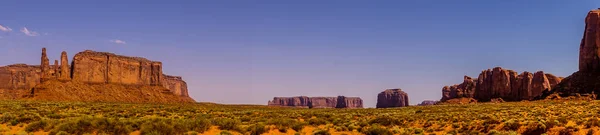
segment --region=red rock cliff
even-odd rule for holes
[[[588,13],[585,19],[585,27],[583,37],[580,45],[579,64],[579,71],[600,71],[600,51],[599,53],[600,45],[600,36],[598,33],[600,30],[600,9],[596,9],[598,10],[593,10]]]
[[[579,63],[579,70],[568,77],[564,78],[560,83],[556,84],[552,92],[557,93],[561,96],[571,96],[579,94],[596,94],[600,93],[600,34],[597,32],[600,32],[600,8],[595,10],[589,11],[585,19],[585,28],[583,33],[583,37],[580,44]],[[550,84],[555,83],[553,78],[549,78]],[[548,96],[551,94],[547,94],[544,96]]]
[[[376,108],[385,108],[402,107],[409,106],[409,101],[407,93],[406,93],[400,89],[388,89],[378,94]]]
[[[104,52],[96,52],[87,50],[76,54],[73,59],[72,78],[74,81],[78,81],[92,83],[111,83],[133,85],[162,85],[161,81],[163,77],[162,68],[162,62],[151,61],[144,58],[122,56]]]
[[[343,96],[333,97],[314,97],[300,96],[295,97],[275,97],[270,101],[268,103],[269,106],[284,106],[304,108],[362,108],[363,104],[362,100],[358,97],[347,97]]]
[[[179,76],[177,76],[163,75],[163,80],[160,82],[164,83],[161,85],[165,87],[168,89],[176,95],[186,97],[190,96],[188,94],[187,83]]]
[[[457,98],[473,98],[479,101],[489,101],[495,98],[501,98],[507,101],[534,100],[533,99],[540,96],[545,92],[548,92],[555,85],[559,83],[561,79],[551,74],[546,74],[542,71],[539,71],[534,74],[528,72],[524,72],[519,75],[515,71],[503,69],[500,66],[495,68],[482,71],[477,79],[472,79],[466,75],[464,78],[463,83],[450,86],[446,86],[442,88],[442,97],[441,101]]]
[[[41,66],[34,66],[22,64],[11,65],[0,68],[0,90],[31,90],[37,85],[43,82],[56,79],[64,82],[72,80],[78,82],[87,83],[110,84],[135,85],[161,86],[169,90],[169,92],[179,96],[189,98],[187,84],[181,77],[165,75],[162,72],[162,66],[161,62],[151,61],[144,58],[123,56],[110,53],[102,52],[86,51],[76,54],[71,65],[68,65],[68,60],[66,51],[61,53],[60,62],[60,66],[58,60],[55,60],[54,65],[50,65],[46,52],[46,48],[42,48]]]

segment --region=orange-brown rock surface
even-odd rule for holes
[[[588,13],[585,19],[585,27],[583,37],[580,45],[579,64],[579,71],[585,72],[590,71],[596,71],[596,72],[600,70],[600,51],[599,53],[600,45],[600,36],[597,34],[600,30],[600,9],[596,9],[598,10],[593,10]]]
[[[378,94],[376,108],[385,108],[402,107],[409,106],[409,101],[408,94],[403,91],[400,89],[388,89]]]
[[[40,66],[35,66],[23,64],[13,64],[15,65],[10,65],[2,67],[0,67],[0,89],[9,90],[15,90],[20,89],[25,90],[29,90],[35,86],[35,85],[39,84],[41,76],[41,70]]]
[[[42,49],[41,65],[37,66],[18,64],[0,67],[0,98],[6,97],[6,93],[13,94],[9,96],[13,99],[20,96],[13,95],[16,93],[24,97],[32,97],[23,94],[29,93],[33,95],[32,99],[38,99],[51,100],[52,97],[58,100],[68,100],[71,95],[65,94],[66,91],[58,91],[64,93],[47,93],[55,89],[66,89],[63,87],[78,87],[80,91],[79,96],[96,96],[96,98],[72,98],[75,99],[83,99],[75,101],[104,101],[101,99],[108,99],[105,101],[117,101],[110,98],[102,98],[116,93],[103,93],[102,91],[86,90],[85,88],[93,89],[112,86],[114,92],[120,90],[119,94],[127,94],[119,96],[129,97],[133,95],[143,96],[144,90],[138,88],[151,88],[146,86],[153,86],[144,97],[131,98],[126,100],[135,100],[139,99],[142,102],[160,101],[169,99],[174,102],[185,101],[193,101],[189,96],[186,82],[180,77],[165,75],[162,72],[162,66],[161,62],[151,61],[144,58],[123,56],[110,53],[102,52],[86,51],[78,53],[73,59],[73,63],[69,66],[66,52],[62,52],[60,58],[60,66],[58,60],[55,60],[54,65],[50,65],[48,57],[46,53],[46,47]],[[59,85],[56,80],[65,83],[69,85],[60,85],[62,87],[54,87],[45,83],[51,80],[54,85]],[[113,87],[117,85],[122,85],[125,87]],[[169,98],[173,95],[180,98]],[[31,91],[29,92],[13,92],[15,91]],[[94,87],[86,86],[94,84]],[[166,95],[161,95],[156,93],[161,93]]]
[[[446,86],[442,88],[442,97],[441,101],[445,101],[456,98],[472,98],[481,101],[489,101],[500,98],[501,99],[507,101],[533,100],[535,98],[540,96],[545,92],[549,91],[552,87],[554,85],[561,81],[561,79],[551,74],[546,74],[542,71],[539,71],[534,74],[528,72],[524,72],[518,75],[516,71],[504,69],[500,67],[495,67],[495,68],[482,71],[479,76],[479,78],[473,79],[467,76],[464,77],[463,83],[450,86]],[[548,79],[549,77],[553,79]]]
[[[162,68],[162,62],[152,61],[143,58],[122,56],[104,52],[96,52],[87,50],[76,54],[73,59],[72,79],[75,81],[94,83],[111,83],[133,85],[160,85],[163,77]]]
[[[363,108],[363,100],[358,97],[352,97],[338,96],[337,99],[337,103],[335,108]]]
[[[274,97],[272,101],[268,101],[268,106],[283,106],[303,108],[362,108],[363,104],[362,100],[358,97],[347,97],[343,96],[333,97],[314,97],[300,96],[295,97]]]
[[[190,96],[188,94],[187,83],[181,78],[183,77],[177,76],[163,75],[163,80],[160,82],[164,83],[161,85],[168,89],[176,95],[186,97]]]
[[[61,63],[60,68],[59,79],[64,80],[70,80],[71,78],[70,68],[68,60],[67,52],[63,51],[61,54]]]
[[[546,98],[554,93],[564,97],[574,96],[580,94],[590,94],[594,95],[600,92],[600,34],[597,32],[600,32],[600,9],[589,11],[585,19],[585,27],[582,40],[580,45],[579,64],[579,69],[580,70],[565,78],[553,88],[552,92],[545,94]],[[549,79],[549,81],[553,82],[553,79]]]

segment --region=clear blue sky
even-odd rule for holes
[[[484,69],[500,66],[520,72],[542,70],[560,76],[567,76],[577,70],[579,44],[583,33],[585,15],[590,10],[600,7],[599,0],[421,0],[409,1],[387,0],[377,1],[333,0],[329,1],[315,0],[289,1],[274,0],[262,1],[231,0],[205,1],[192,0],[186,1],[130,0],[126,1],[108,0],[101,1],[61,0],[53,1],[45,0],[29,1],[7,0],[0,3],[0,23],[5,29],[0,28],[0,66],[15,63],[39,64],[41,47],[47,47],[51,59],[58,59],[61,51],[66,50],[71,58],[76,52],[88,49],[149,58],[164,62],[164,73],[182,76],[188,83],[191,96],[198,101],[222,103],[266,104],[273,96],[335,96],[340,95],[361,97],[367,107],[374,107],[377,93],[389,88],[401,88],[409,94],[411,105],[427,99],[439,100],[443,86],[462,82],[462,75],[476,76]]]

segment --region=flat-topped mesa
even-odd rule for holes
[[[343,96],[333,97],[315,97],[299,96],[294,97],[274,97],[273,100],[269,101],[267,106],[285,106],[289,107],[308,108],[362,108],[363,104],[362,100],[358,97],[347,97]]]
[[[363,102],[361,98],[357,97],[352,97],[338,96],[337,99],[337,103],[335,108],[363,108]]]
[[[87,50],[86,51],[78,53],[74,56],[72,64],[72,75],[71,77],[74,81],[78,81],[90,83],[111,83],[133,85],[162,85],[161,81],[163,77],[162,68],[162,62],[151,61],[144,58],[123,56],[105,52],[98,52]]]
[[[387,108],[400,107],[404,107],[409,106],[409,99],[407,93],[406,93],[400,89],[387,89],[378,94],[376,108]]]
[[[589,12],[585,20],[585,27],[583,37],[580,45],[579,64],[579,71],[587,72],[589,71],[600,72],[600,55],[599,51],[600,47],[600,36],[598,36],[598,32],[600,32],[600,10],[596,9]]]
[[[495,67],[495,68],[482,71],[477,79],[472,79],[466,75],[464,78],[463,83],[450,86],[446,86],[442,88],[442,102],[452,99],[459,98],[472,98],[481,101],[490,101],[494,99],[500,98],[506,101],[532,100],[543,95],[543,93],[550,91],[552,87],[556,86],[562,79],[551,74],[546,74],[542,71],[539,71],[534,74],[525,71],[519,75],[516,71],[504,69],[500,67]]]

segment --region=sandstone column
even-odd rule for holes
[[[58,66],[59,68],[58,61],[59,60],[55,60],[54,63],[53,71],[54,71],[52,78],[58,78],[59,77],[59,73],[58,70],[59,72]]]
[[[58,77],[62,80],[70,80],[71,76],[70,78],[70,71],[68,61],[67,52],[63,51],[61,54],[61,58],[60,73],[60,77]]]
[[[579,71],[596,71],[600,70],[600,55],[599,51],[600,45],[600,37],[597,32],[600,31],[600,9],[596,9],[598,10],[593,10],[589,12],[585,20],[585,24],[586,22],[583,38],[580,45],[579,66]]]
[[[40,81],[43,82],[47,80],[50,76],[48,73],[50,69],[49,64],[49,60],[46,53],[46,48],[42,48],[42,52],[41,63],[40,68],[41,66],[41,76]]]

